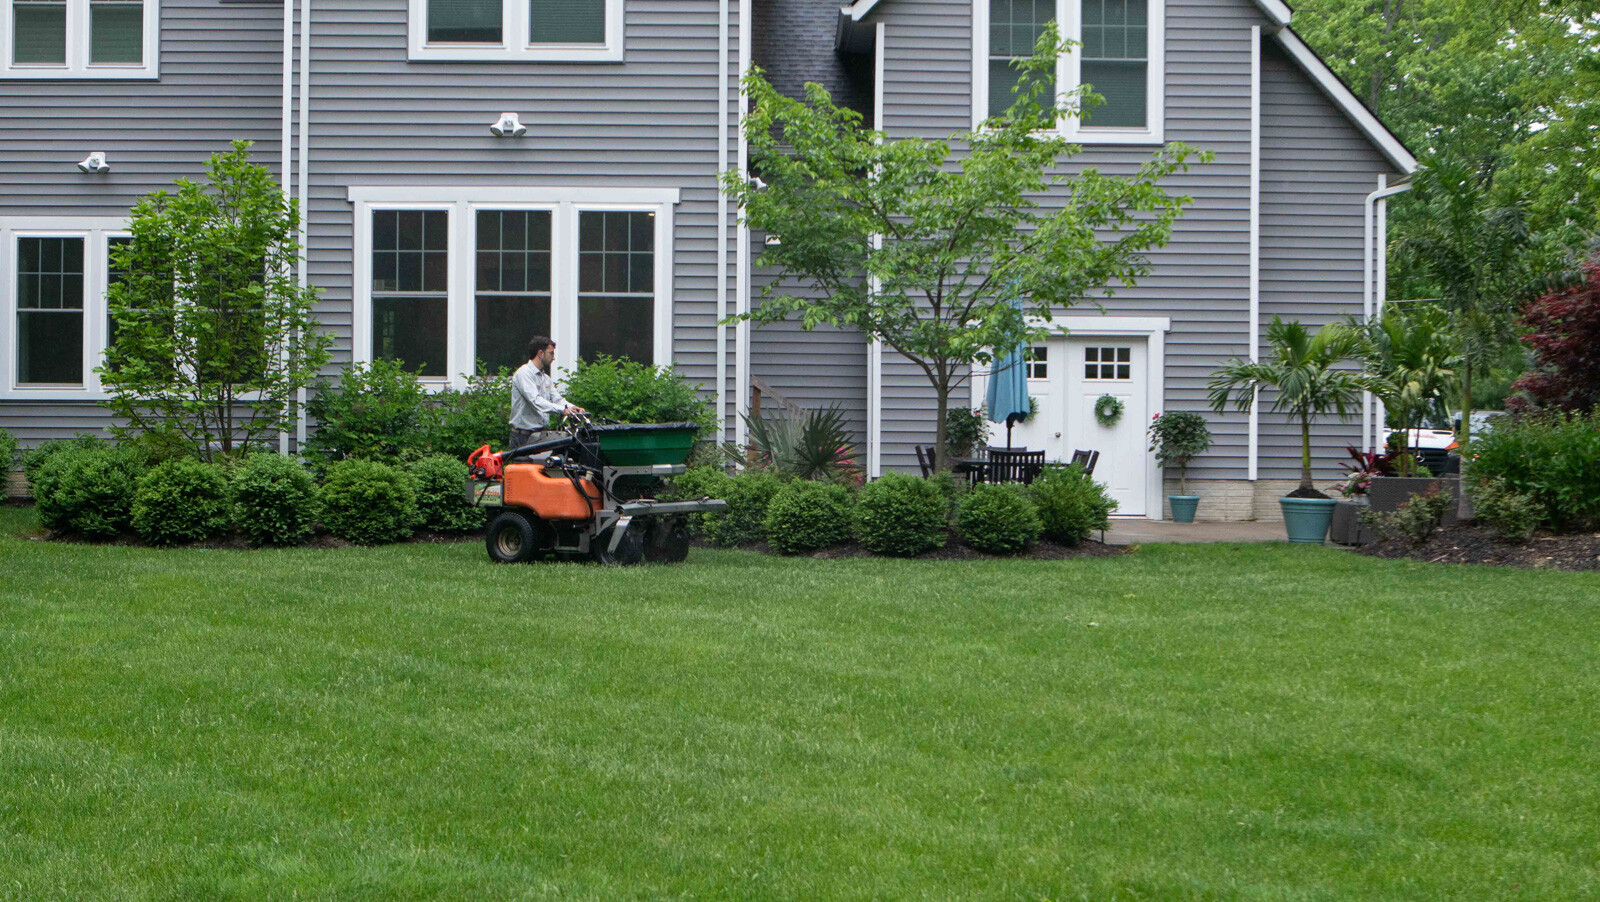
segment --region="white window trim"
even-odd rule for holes
[[[0,316],[4,317],[0,334],[0,397],[15,400],[57,401],[62,400],[104,401],[109,397],[94,369],[101,365],[108,340],[106,299],[108,238],[129,235],[126,219],[117,217],[40,217],[36,218],[0,218]],[[76,384],[20,384],[16,370],[20,335],[17,328],[16,261],[18,238],[75,237],[84,239],[83,382]]]
[[[1086,144],[1158,145],[1164,143],[1165,35],[1165,0],[1148,0],[1147,93],[1146,128],[1087,127],[1078,117],[1067,117],[1061,124],[1061,134],[1074,142]],[[980,128],[988,116],[989,20],[989,0],[973,0],[972,120],[974,129]],[[1062,35],[1077,44],[1057,61],[1057,84],[1070,89],[1080,84],[1082,27],[1079,0],[1057,0],[1057,21],[1061,26]]]
[[[553,62],[621,62],[624,57],[624,0],[606,0],[606,39],[603,45],[533,43],[529,41],[528,0],[503,0],[502,44],[444,43],[429,43],[427,39],[427,0],[409,0],[408,59],[418,61]]]
[[[463,389],[476,361],[475,292],[476,214],[478,210],[548,210],[552,212],[551,334],[557,345],[556,368],[575,367],[578,344],[577,303],[578,242],[577,221],[580,212],[606,210],[655,212],[653,362],[661,367],[672,363],[673,212],[681,197],[678,189],[433,187],[413,188],[351,187],[347,196],[354,206],[352,360],[358,363],[372,362],[371,217],[375,210],[444,210],[449,212],[449,245],[447,319],[449,331],[447,377],[424,378],[424,383],[436,390],[449,386]]]
[[[90,0],[67,0],[66,16],[67,50],[65,65],[31,64],[14,65],[13,0],[0,0],[0,79],[154,79],[159,77],[159,0],[143,0],[143,63],[138,65],[126,64],[90,64],[88,59],[90,44]]]

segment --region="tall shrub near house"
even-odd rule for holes
[[[1145,252],[1164,245],[1189,198],[1170,195],[1159,186],[1164,177],[1185,170],[1197,153],[1185,145],[1172,143],[1126,175],[1113,175],[1092,167],[1067,176],[1060,165],[1078,150],[1055,128],[1063,119],[1080,115],[1085,98],[1082,90],[1054,94],[1056,59],[1066,47],[1053,23],[1041,35],[1033,57],[1020,63],[1017,100],[1008,111],[950,140],[896,139],[863,127],[860,114],[838,106],[820,85],[808,84],[804,102],[783,96],[754,68],[743,82],[753,105],[745,127],[757,180],[744,170],[723,173],[723,188],[744,209],[746,222],[769,237],[758,264],[778,271],[763,289],[763,302],[742,318],[763,324],[796,317],[805,329],[825,324],[856,329],[906,357],[927,377],[936,397],[933,446],[941,470],[948,460],[947,415],[951,393],[966,381],[974,364],[988,364],[994,348],[1013,348],[1046,331],[1028,321],[1030,313],[1044,319],[1084,297],[1133,284],[1150,270]],[[1037,200],[1048,192],[1058,201],[1045,210]]]
[[[300,212],[265,168],[249,163],[249,142],[235,141],[232,151],[211,156],[205,183],[179,179],[175,192],[158,191],[135,204],[129,222],[131,240],[111,250],[111,270],[121,274],[107,289],[113,340],[99,373],[110,397],[105,406],[127,425],[116,428],[123,438],[149,433],[204,458],[252,449],[291,425],[297,391],[309,385],[328,358],[329,338],[312,315],[317,293],[294,279]]]
[[[337,384],[320,382],[307,410],[318,426],[308,440],[308,451],[321,462],[349,459],[393,460],[408,452],[422,452],[429,422],[428,395],[417,376],[406,369],[400,361],[379,358],[369,363],[351,363],[341,370]]]

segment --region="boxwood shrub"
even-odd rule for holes
[[[20,464],[30,487],[38,483],[44,467],[56,454],[71,449],[98,449],[108,444],[90,435],[81,434],[69,440],[54,440],[46,441],[32,449],[22,452]],[[30,488],[36,498],[38,492]]]
[[[470,532],[484,527],[486,520],[483,510],[467,502],[463,492],[469,469],[462,461],[448,455],[432,455],[415,462],[408,468],[415,487],[419,522],[424,528],[438,532],[455,533]]]
[[[319,493],[323,524],[332,534],[359,544],[379,544],[401,540],[411,535],[417,522],[418,512],[416,494],[411,478],[400,469],[378,462],[353,459],[334,463],[328,467],[326,479]]]
[[[295,460],[271,453],[257,453],[247,457],[234,471],[232,489],[237,530],[255,544],[294,545],[302,544],[314,534],[319,512],[316,483],[306,468]]]
[[[961,498],[956,519],[957,528],[965,543],[980,551],[996,555],[1014,554],[1031,548],[1039,540],[1043,527],[1036,505],[1027,496],[1022,486],[1014,484],[985,484],[974,487]]]
[[[144,459],[136,450],[93,441],[76,442],[53,448],[35,470],[33,489],[41,522],[48,528],[74,531],[90,538],[110,538],[128,529],[138,478],[144,470]]]
[[[852,536],[851,492],[843,486],[813,481],[795,481],[785,486],[774,495],[768,506],[764,524],[768,542],[772,549],[782,554],[804,553],[843,543]]]
[[[206,540],[226,532],[231,524],[230,486],[220,467],[191,459],[165,461],[145,473],[138,480],[131,512],[131,526],[145,542],[152,545],[165,545]]]
[[[1078,464],[1063,467],[1049,467],[1029,486],[1029,494],[1037,507],[1045,536],[1061,544],[1076,546],[1088,538],[1094,531],[1109,528],[1109,514],[1116,509],[1116,502],[1107,495],[1104,487],[1094,481]]]
[[[889,473],[863,487],[858,494],[854,521],[856,537],[867,550],[882,555],[909,557],[943,546],[947,540],[949,504],[937,486],[925,479],[898,473]]]
[[[783,486],[783,481],[770,472],[752,469],[730,478],[720,486],[722,498],[728,502],[725,513],[707,516],[703,528],[706,538],[715,544],[729,547],[761,541],[767,537],[764,524],[770,502]]]

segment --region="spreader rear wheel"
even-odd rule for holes
[[[690,545],[690,538],[686,527],[679,516],[667,519],[658,519],[651,527],[645,551],[647,560],[653,563],[678,563],[687,559]]]
[[[506,511],[501,513],[490,522],[486,536],[487,551],[491,559],[499,563],[521,563],[531,560],[540,546],[535,525],[527,515],[516,511]]]
[[[636,524],[626,529],[614,550],[610,548],[616,527],[607,528],[594,536],[591,542],[591,551],[594,558],[599,564],[617,566],[627,566],[640,563],[644,559],[645,543],[643,534]]]

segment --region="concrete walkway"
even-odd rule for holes
[[[1169,520],[1157,521],[1140,518],[1113,519],[1105,535],[1105,543],[1113,545],[1175,543],[1254,542],[1286,541],[1284,525],[1280,522],[1238,521],[1226,522],[1199,522],[1188,524],[1179,524]]]

